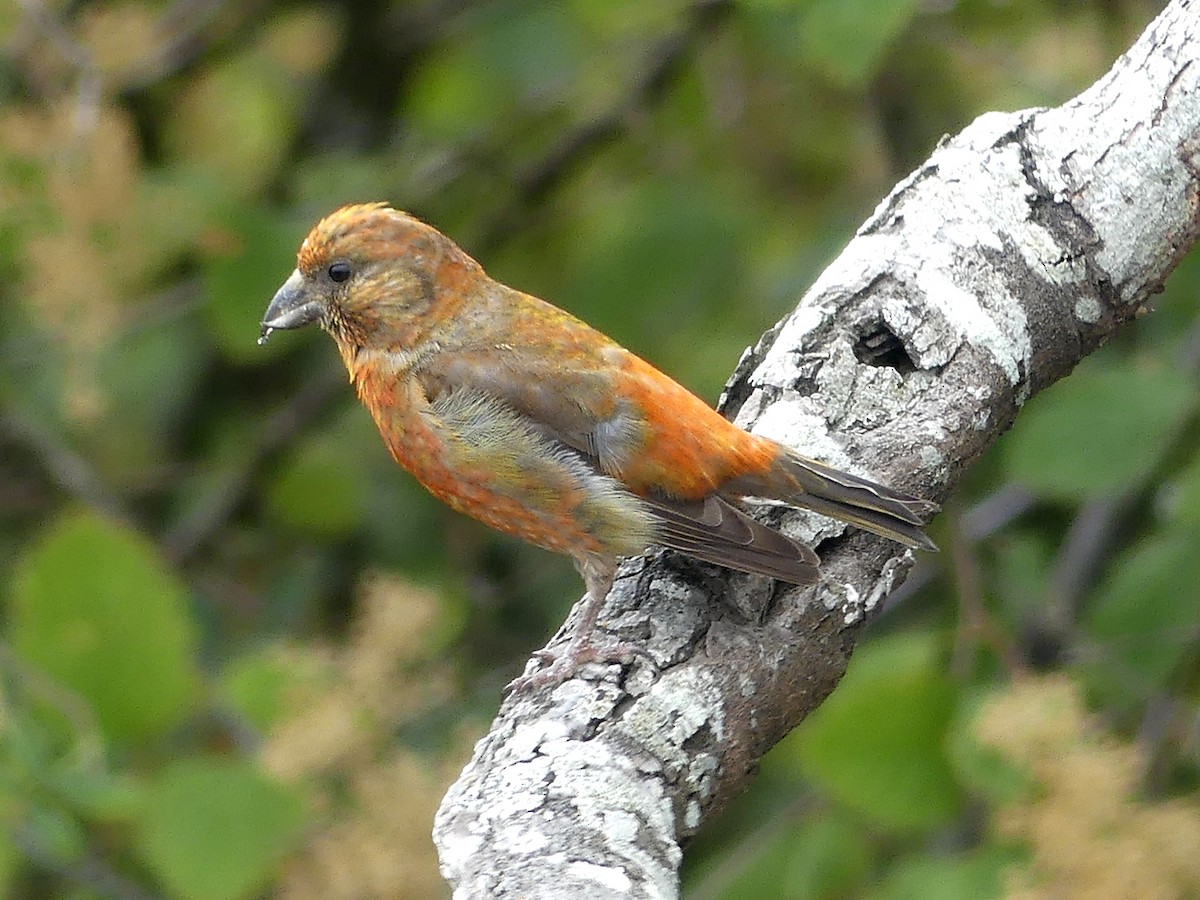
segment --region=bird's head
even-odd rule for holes
[[[342,207],[321,220],[308,234],[298,252],[297,267],[275,294],[262,319],[259,343],[265,343],[273,330],[292,329],[315,323],[331,334],[342,349],[357,348],[393,349],[411,347],[431,325],[453,312],[483,273],[480,266],[446,236],[422,222],[381,202]]]

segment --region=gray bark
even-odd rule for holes
[[[1174,0],[1102,80],[1059,108],[984,114],[957,136],[943,141],[928,161],[895,188],[790,315],[746,354],[726,389],[725,410],[746,428],[768,434],[810,455],[925,497],[944,498],[973,461],[1008,428],[1026,399],[1071,371],[1079,360],[1141,311],[1197,236],[1197,168],[1200,156],[1200,1]],[[665,552],[626,562],[606,605],[601,624],[615,635],[645,647],[655,662],[590,666],[562,685],[509,698],[444,801],[434,824],[443,873],[459,898],[676,897],[682,843],[743,789],[763,754],[819,704],[838,683],[863,623],[912,565],[912,555],[893,543],[802,512],[769,510],[772,522],[818,546],[824,578],[818,585],[799,589],[733,573]]]

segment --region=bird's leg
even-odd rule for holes
[[[591,646],[591,637],[597,623],[605,600],[611,590],[617,565],[613,562],[598,561],[595,557],[587,556],[576,562],[576,567],[585,582],[587,594],[581,605],[582,611],[572,631],[568,650],[573,645]]]
[[[584,579],[587,590],[585,598],[581,601],[579,614],[570,631],[566,646],[559,649],[545,648],[534,653],[534,657],[547,664],[545,668],[529,674],[524,674],[513,680],[508,687],[509,693],[561,683],[573,675],[585,664],[595,662],[615,662],[627,664],[639,656],[653,662],[653,657],[642,647],[623,641],[606,641],[597,645],[593,636],[604,602],[611,588],[616,570],[615,561],[604,560],[593,556],[576,559],[576,567]]]

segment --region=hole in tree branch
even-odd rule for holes
[[[917,368],[900,340],[890,328],[880,319],[875,319],[861,328],[853,348],[856,358],[861,362],[868,365],[893,368],[902,374],[914,372]]]

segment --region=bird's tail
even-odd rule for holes
[[[940,509],[936,503],[907,495],[871,481],[833,468],[785,449],[771,473],[766,478],[738,479],[741,487],[752,488],[738,493],[784,502],[853,524],[911,547],[936,551],[938,546],[921,530],[926,520]]]

